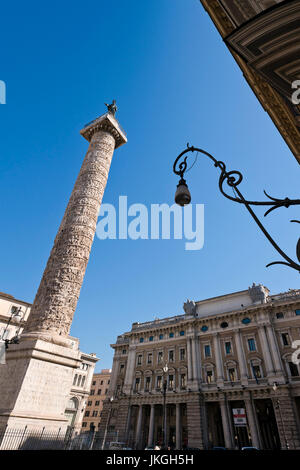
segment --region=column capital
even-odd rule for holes
[[[87,124],[80,132],[83,137],[90,142],[93,136],[96,132],[103,131],[110,133],[114,137],[115,141],[115,148],[119,147],[127,142],[127,138],[125,132],[121,128],[117,120],[113,117],[111,113],[106,113]]]

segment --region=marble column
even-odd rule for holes
[[[220,347],[219,343],[219,339],[217,334],[214,334],[213,337],[214,352],[215,358],[216,363],[217,383],[221,383],[224,381],[224,377],[222,363]]]
[[[188,365],[187,375],[188,385],[190,385],[190,381],[191,381],[193,377],[192,360],[191,340],[188,336],[187,341],[187,367]]]
[[[132,406],[130,404],[130,400],[129,398],[128,411],[126,423],[125,434],[125,441],[129,446],[130,429],[131,421],[132,410]]]
[[[153,404],[151,404],[150,418],[149,423],[149,428],[148,443],[148,447],[151,446],[153,446],[154,428],[155,418],[155,405]]]
[[[82,129],[81,133],[90,143],[88,150],[78,176],[57,234],[41,282],[34,300],[28,320],[24,328],[23,334],[35,332],[42,332],[46,334],[67,336],[69,333],[94,238],[99,211],[107,181],[114,150],[128,141],[115,118],[109,112]]]
[[[176,403],[176,449],[180,450],[181,448],[181,437],[182,433],[181,424],[181,408],[180,403]]]
[[[0,407],[0,428],[7,426],[16,428],[41,429],[64,432],[68,424],[64,413],[73,377],[73,370],[80,365],[80,353],[76,341],[68,336],[94,238],[99,210],[107,181],[114,150],[127,141],[126,137],[112,113],[106,113],[84,127],[80,134],[89,141],[89,146],[61,223],[27,321],[21,336],[19,344],[11,346],[7,352],[7,364],[2,367],[0,377],[1,402]],[[56,187],[53,181],[51,190]]]
[[[120,359],[119,355],[117,355],[115,354],[113,361],[112,370],[110,380],[109,388],[108,397],[114,396],[114,395],[116,392],[116,386],[118,375],[119,375]]]
[[[246,363],[244,351],[242,343],[242,340],[240,330],[236,330],[238,331],[235,331],[235,342],[237,350],[237,353],[240,371],[241,378],[241,382],[242,384],[246,384],[248,380],[248,376]]]
[[[282,370],[283,372],[283,368],[281,364],[281,360],[278,348],[278,346],[275,333],[273,328],[272,325],[267,325],[266,327],[268,339],[269,339],[270,347],[275,367],[275,373],[279,375],[283,375]]]
[[[259,435],[257,427],[257,424],[255,416],[255,412],[252,401],[250,398],[245,398],[244,400],[246,408],[247,417],[251,435],[252,445],[256,447],[260,448],[260,444]]]
[[[233,448],[233,437],[231,432],[231,428],[229,420],[228,412],[228,408],[227,404],[225,400],[220,400],[219,404],[220,404],[221,415],[222,419],[223,431],[225,443],[225,448],[229,449]]]
[[[129,346],[129,351],[127,360],[126,371],[124,382],[124,386],[123,387],[124,393],[129,394],[132,388],[134,369],[135,369],[136,353],[136,348],[133,344]]]
[[[199,378],[198,369],[199,361],[197,348],[199,345],[197,341],[197,338],[193,337],[191,341],[192,345],[192,359],[193,377],[193,381],[196,387],[197,389],[199,385]]]
[[[273,376],[274,374],[274,369],[271,355],[264,324],[258,327],[258,332],[261,344],[263,356],[265,361],[267,376]]]
[[[137,421],[136,432],[135,441],[136,445],[136,449],[140,449],[141,439],[142,424],[143,412],[143,405],[139,405],[138,416]]]

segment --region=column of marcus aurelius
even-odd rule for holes
[[[79,363],[79,353],[69,333],[94,238],[98,214],[106,184],[114,150],[126,142],[126,137],[114,116],[116,105],[109,105],[107,113],[101,116],[83,128],[80,134],[90,142],[89,147],[81,168],[60,226],[28,319],[21,337],[19,344],[10,346],[6,356],[7,365],[1,365],[0,384],[0,429],[7,425],[11,427],[43,427],[47,430],[66,429],[67,423],[64,412],[71,385],[73,370]]]

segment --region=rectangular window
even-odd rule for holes
[[[288,346],[289,344],[289,337],[288,333],[282,333],[282,341],[284,346]]]
[[[137,365],[142,365],[142,355],[138,355],[138,358]]]
[[[152,364],[152,353],[149,353],[148,355],[147,362],[148,364]]]
[[[88,417],[90,416],[90,411],[85,411],[85,416]]]
[[[298,368],[297,365],[292,362],[287,363],[289,364],[290,372],[292,377],[299,376]]]
[[[92,401],[88,401],[88,406],[92,406]]]
[[[259,365],[254,365],[253,367],[252,365],[253,374],[254,378],[257,378],[258,379],[262,377],[261,374],[261,370]]]
[[[87,422],[83,422],[82,425],[83,428],[87,427]]]
[[[138,376],[135,380],[135,390],[138,391],[139,391],[140,383],[140,379]]]
[[[95,404],[95,406],[99,406],[100,402],[101,401],[96,401]]]
[[[204,347],[205,357],[210,357],[211,354],[210,349],[210,345],[205,345]]]
[[[174,385],[174,377],[173,375],[169,375],[169,389],[173,389]]]
[[[76,373],[73,381],[73,385],[76,385],[76,383],[78,375]]]
[[[92,384],[93,386],[96,385],[96,381],[93,381]]]
[[[229,378],[230,382],[235,382],[236,378],[236,376],[235,369],[233,368],[229,368],[228,371]]]
[[[82,379],[81,387],[83,387],[85,383],[86,377],[87,376],[83,376]]]
[[[249,351],[256,351],[256,347],[255,340],[254,338],[250,338],[249,340],[248,338],[248,345]]]
[[[150,387],[150,385],[151,377],[147,376],[149,377],[146,377],[145,388],[146,391],[149,391]]]
[[[300,315],[300,309],[296,309],[295,312],[296,315]]]
[[[122,352],[123,355],[126,354],[126,350],[125,348]]]
[[[103,380],[101,380],[100,385],[103,385]]]
[[[277,314],[276,312],[276,318],[279,319],[284,318],[284,314],[282,312],[278,312]]]
[[[95,417],[98,415],[98,411],[93,411],[93,412],[92,416]]]
[[[95,390],[93,390],[95,389],[91,390],[90,395],[94,395],[95,394]]]
[[[208,370],[207,372],[206,370],[207,383],[212,383],[213,379],[213,372],[212,370]]]
[[[157,388],[159,388],[160,389],[162,385],[162,377],[161,376],[157,376]]]
[[[158,353],[158,363],[162,363],[163,359],[163,353],[164,352],[160,351]]]
[[[181,374],[180,379],[180,385],[182,389],[186,388],[186,374]]]
[[[231,342],[229,341],[230,342],[225,342],[225,348],[226,354],[231,354],[232,351],[231,346]]]
[[[172,350],[170,351],[169,352],[169,362],[173,362],[174,360],[174,351]]]
[[[98,389],[98,395],[101,395],[102,393],[102,389]]]
[[[186,349],[182,348],[180,350],[180,360],[183,361],[185,360],[185,350]]]
[[[120,367],[120,371],[123,371],[124,369],[124,364],[121,364]]]
[[[108,393],[108,389],[105,389],[105,395]]]

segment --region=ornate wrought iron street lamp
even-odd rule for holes
[[[227,172],[225,162],[219,161],[206,151],[192,146],[190,147],[187,143],[187,148],[178,155],[173,165],[173,170],[175,174],[180,176],[180,178],[175,195],[175,202],[181,206],[185,206],[191,202],[191,196],[188,187],[184,178],[184,174],[191,169],[196,162],[197,156],[192,166],[188,168],[187,160],[189,155],[185,155],[191,152],[197,152],[206,155],[214,162],[214,166],[220,169],[221,173],[219,177],[219,190],[225,197],[233,201],[244,205],[261,230],[272,245],[285,261],[275,261],[268,264],[267,267],[277,264],[282,264],[292,268],[300,272],[300,264],[289,257],[277,244],[263,225],[250,206],[271,206],[265,213],[265,216],[274,210],[280,207],[289,207],[293,205],[300,205],[300,199],[290,199],[287,197],[283,199],[274,198],[270,196],[264,191],[269,200],[263,201],[252,201],[246,200],[238,188],[243,179],[243,175],[238,170],[228,171]],[[227,194],[224,188],[225,182],[233,191],[233,196]],[[300,262],[300,237],[296,249],[297,260]],[[290,221],[300,223],[300,220],[292,220]]]

